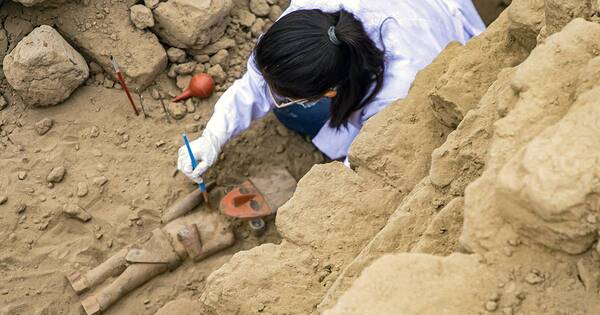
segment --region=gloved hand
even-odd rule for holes
[[[198,162],[197,166],[195,170],[192,167],[191,159],[188,153],[186,146],[184,145],[179,149],[177,167],[181,172],[193,181],[197,183],[200,182],[200,177],[216,162],[221,150],[223,144],[221,140],[213,135],[209,130],[205,130],[202,136],[196,140],[190,142],[190,146],[195,158]]]

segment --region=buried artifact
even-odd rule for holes
[[[162,219],[166,226],[154,230],[147,241],[125,247],[97,267],[85,273],[75,272],[66,276],[75,293],[80,295],[102,284],[112,276],[118,275],[112,282],[80,301],[87,315],[100,314],[124,296],[160,274],[176,269],[188,258],[198,262],[233,245],[235,241],[234,234],[226,218],[218,212],[198,211],[187,214],[198,206],[204,199],[201,190],[195,190],[168,209]],[[260,176],[253,177],[227,194],[221,203],[221,210],[226,216],[248,220],[250,226],[256,233],[265,229],[264,217],[274,214],[278,208],[291,198],[296,187],[296,180],[285,170],[275,170]],[[215,185],[211,183],[207,188],[209,190]]]
[[[147,241],[139,245],[128,246],[95,268],[83,274],[75,272],[66,277],[77,294],[81,294],[102,283],[115,274],[119,275],[114,281],[80,301],[87,315],[99,314],[107,309],[125,295],[160,274],[176,269],[185,259],[190,258],[197,262],[202,260],[233,245],[235,241],[234,235],[226,220],[220,214],[202,211],[198,211],[186,216],[178,218],[170,222],[163,227],[155,229]],[[189,199],[193,199],[201,202],[202,198],[186,198],[184,202]]]

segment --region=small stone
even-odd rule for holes
[[[277,5],[272,5],[271,8],[269,15],[269,19],[274,22],[278,20],[281,15],[282,15],[283,11],[281,7]]]
[[[185,127],[185,130],[189,133],[194,133],[199,131],[199,126],[196,124],[190,124]]]
[[[99,136],[100,132],[99,128],[96,126],[92,126],[90,133],[90,137],[95,138]]]
[[[88,188],[87,183],[83,182],[81,182],[77,184],[77,190],[76,195],[81,198],[82,197],[86,196],[88,193]]]
[[[0,111],[4,109],[8,106],[8,103],[3,95],[0,95]]]
[[[173,64],[172,64],[169,69],[167,73],[167,77],[171,78],[172,79],[176,78],[177,77],[177,73],[175,71],[175,66],[177,65]]]
[[[193,73],[195,74],[202,73],[204,73],[206,71],[206,67],[203,64],[199,63],[195,66]]]
[[[491,294],[488,299],[495,302],[499,301],[500,297],[501,297],[499,293],[495,292]]]
[[[142,30],[148,28],[153,27],[155,23],[154,22],[154,18],[151,10],[147,6],[143,5],[135,5],[130,8],[130,18],[133,23],[137,28]]]
[[[289,136],[289,133],[287,128],[281,125],[279,125],[276,127],[276,131],[280,136],[285,137]]]
[[[107,248],[112,248],[113,244],[113,240],[108,240],[107,244]]]
[[[66,172],[66,170],[63,166],[59,166],[52,169],[46,178],[47,182],[52,183],[58,183],[62,181]]]
[[[220,84],[224,83],[227,78],[227,76],[223,69],[221,65],[214,65],[206,72],[210,75],[211,75],[216,83]]]
[[[193,101],[192,99],[187,99],[185,103],[187,113],[194,113],[196,110],[196,106]]]
[[[253,24],[250,30],[252,34],[254,37],[258,37],[262,34],[266,24],[264,20],[259,18]]]
[[[111,78],[106,77],[103,82],[103,86],[106,88],[113,88],[115,84],[115,82],[110,79]]]
[[[505,307],[507,308],[503,308],[502,311],[504,315],[513,315],[514,313],[513,309],[510,307]]]
[[[269,5],[266,0],[251,0],[249,4],[251,12],[258,16],[266,16],[270,14],[271,9]]]
[[[4,195],[0,195],[0,205],[1,205],[5,204],[8,200],[8,197]]]
[[[528,273],[525,279],[528,284],[535,285],[544,282],[544,278],[537,273],[535,272],[531,272],[529,273]]]
[[[139,226],[143,226],[143,220],[139,219],[140,220],[135,221],[136,225]]]
[[[145,299],[147,300],[143,300],[145,301],[143,302],[145,305],[150,303],[151,301],[149,299]]]
[[[181,90],[183,90],[187,89],[192,78],[192,76],[188,75],[181,75],[176,77],[176,83],[177,87]]]
[[[27,172],[23,171],[19,171],[17,175],[19,180],[25,180],[27,177]]]
[[[498,306],[498,304],[496,302],[492,301],[488,301],[485,305],[485,309],[489,312],[493,312],[497,310]]]
[[[144,5],[150,9],[155,9],[158,5],[160,2],[160,0],[144,0]]]
[[[173,63],[181,63],[185,62],[186,58],[186,54],[184,50],[178,48],[172,47],[167,50],[167,55],[169,60]]]
[[[16,211],[17,214],[21,214],[21,213],[25,212],[26,208],[27,210],[27,205],[23,203],[19,203],[17,206]]]
[[[96,233],[95,235],[96,239],[100,240],[103,236],[103,233]]]
[[[187,112],[184,104],[180,102],[170,102],[167,106],[167,110],[171,116],[172,117],[177,120],[184,118]]]
[[[235,10],[235,14],[238,18],[240,25],[244,26],[245,27],[251,27],[256,20],[256,16],[248,10],[241,9],[236,11]]]
[[[3,290],[1,294],[4,295],[8,295],[9,293],[9,291],[7,290]]]
[[[284,152],[285,150],[285,146],[283,144],[279,144],[276,148],[276,153],[280,154]]]
[[[595,215],[591,214],[589,215],[588,215],[586,219],[588,223],[593,224],[595,224],[597,221],[597,219]]]
[[[49,225],[49,222],[47,221],[45,222],[44,222],[37,228],[41,231],[42,231],[46,230]]]
[[[257,311],[259,312],[263,312],[265,308],[265,305],[263,303],[259,303],[258,308],[257,306]]]
[[[35,123],[35,129],[37,133],[41,136],[41,135],[45,135],[53,126],[53,120],[48,118],[45,118]]]
[[[209,62],[210,58],[210,56],[205,54],[201,55],[195,55],[193,59],[199,63],[203,64]]]
[[[197,114],[193,116],[193,118],[195,121],[199,121],[201,119],[201,115]]]
[[[161,140],[161,141],[156,142],[155,145],[156,148],[160,148],[160,147],[165,145],[166,143],[166,142]]]
[[[9,241],[13,242],[17,240],[17,235],[15,233],[11,233],[10,235],[9,233]]]
[[[223,49],[221,50],[220,50],[214,55],[210,58],[210,63],[211,65],[215,65],[219,64],[223,66],[224,65],[226,64],[229,58],[229,53],[227,50]]]
[[[63,207],[63,214],[68,217],[76,219],[83,222],[87,222],[91,220],[92,218],[90,214],[86,212],[86,211],[77,205],[75,204],[68,204]]]
[[[98,74],[103,72],[103,71],[102,67],[95,62],[91,61],[89,65],[89,69],[91,74]]]
[[[108,181],[107,177],[101,176],[93,179],[94,184],[100,187],[101,186],[105,185]]]
[[[47,183],[47,187],[51,189],[54,187],[54,184],[50,182],[51,183]]]
[[[197,63],[192,61],[193,62],[189,62],[178,64],[173,66],[173,70],[174,70],[176,74],[183,75],[191,74],[195,71]]]

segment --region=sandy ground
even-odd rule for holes
[[[79,300],[66,281],[65,275],[76,270],[84,271],[95,266],[126,245],[134,242],[160,226],[161,212],[196,187],[175,170],[176,153],[182,144],[181,134],[185,129],[192,139],[198,136],[209,118],[218,94],[205,101],[197,101],[194,111],[180,120],[166,119],[160,102],[152,98],[149,89],[144,94],[144,108],[150,117],[134,116],[122,90],[93,84],[80,87],[69,99],[59,106],[42,109],[26,107],[2,77],[0,87],[10,106],[0,112],[0,199],[5,196],[7,200],[0,208],[0,314],[81,314]],[[226,191],[249,176],[260,174],[267,169],[285,167],[298,180],[315,164],[323,162],[323,158],[308,141],[288,131],[270,116],[253,125],[251,129],[227,146],[218,164],[206,177],[207,181],[216,181],[218,186],[211,194],[211,202],[216,205]],[[280,238],[272,223],[264,236],[256,237],[250,234],[245,224],[234,222],[237,241],[234,247],[197,264],[187,262],[176,271],[159,276],[132,293],[104,314],[151,314],[172,299],[198,296],[202,293],[206,277],[225,263],[237,252],[265,243],[279,243]],[[86,223],[65,216],[62,212],[64,206],[75,204],[84,209],[94,218]],[[165,72],[155,81],[167,95],[176,95],[179,90]],[[0,12],[0,20],[8,20],[7,16],[31,17],[30,13],[14,10],[18,5],[5,3]],[[67,173],[60,183],[49,185],[45,179],[52,169],[61,166],[65,167]],[[19,19],[8,35],[14,40],[30,31],[28,25]],[[35,126],[42,119],[52,119],[53,126],[45,135],[39,135]],[[43,12],[34,23],[49,19]],[[236,1],[236,6],[245,5],[244,1]]]
[[[151,117],[134,116],[123,90],[98,86],[82,86],[61,106],[39,109],[26,107],[3,79],[1,88],[10,105],[0,113],[0,195],[8,198],[0,208],[0,306],[0,314],[79,314],[81,310],[77,297],[64,278],[67,273],[77,270],[84,271],[96,266],[124,246],[134,242],[159,226],[162,211],[196,187],[175,169],[178,148],[183,144],[181,136],[185,129],[192,140],[199,136],[219,95],[197,103],[194,111],[181,120],[167,120],[159,101],[153,99],[149,90],[144,93],[144,108]],[[218,186],[210,195],[215,206],[226,191],[246,178],[271,168],[284,167],[298,180],[316,163],[322,162],[323,158],[308,141],[288,131],[270,116],[253,125],[251,129],[227,146],[220,162],[206,177],[206,181],[217,181]],[[236,252],[264,243],[279,241],[279,236],[271,223],[267,233],[261,237],[251,236],[245,224],[234,222],[237,241],[234,247],[203,262],[195,264],[188,262],[174,272],[160,276],[134,292],[110,309],[106,314],[151,314],[174,297],[198,295],[202,290],[205,277],[228,260]],[[68,204],[77,204],[94,218],[86,223],[63,216],[62,207]],[[58,165],[66,168],[64,180],[51,188],[45,180],[49,172]],[[166,94],[179,94],[174,82],[163,73],[156,82]],[[53,127],[45,135],[39,136],[34,125],[45,118],[53,119]],[[87,194],[77,193],[86,186]],[[5,12],[1,16],[16,12]]]

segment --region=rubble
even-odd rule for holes
[[[111,55],[119,62],[120,70],[124,75],[128,85],[133,89],[143,89],[150,85],[157,75],[166,69],[167,62],[166,51],[152,32],[140,32],[130,21],[130,13],[128,4],[119,2],[111,5],[109,13],[101,24],[110,23],[111,27],[106,29],[101,29],[90,24],[89,29],[77,21],[89,19],[95,21],[97,10],[94,5],[84,6],[78,6],[74,8],[63,8],[64,12],[58,18],[57,28],[72,42],[77,46],[79,50],[103,68],[106,73],[116,80],[115,74],[111,62]],[[74,2],[71,6],[77,6]]]
[[[59,104],[70,96],[72,92],[88,78],[89,69],[83,57],[64,40],[58,32],[49,26],[44,25],[35,29],[28,35],[4,58],[3,67],[6,78],[11,85],[20,95],[25,103],[36,106],[49,106]]]

